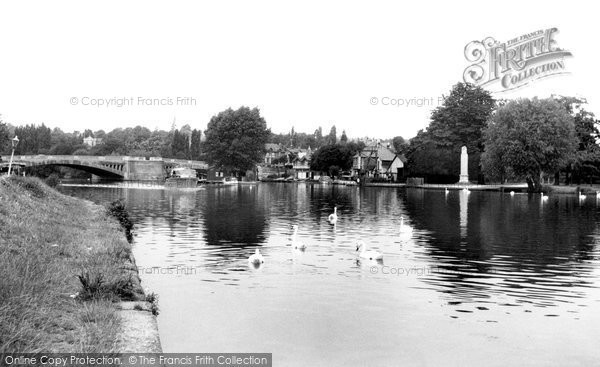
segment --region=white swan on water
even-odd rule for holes
[[[410,234],[413,232],[413,228],[410,226],[404,224],[404,218],[401,214],[400,219],[401,217],[400,228],[400,232],[404,234]]]
[[[510,191],[510,196],[514,196],[515,192],[514,191]]]
[[[337,213],[337,207],[334,207],[334,213],[330,214],[328,218],[328,220],[330,224],[334,224],[336,223],[338,218]]]
[[[449,191],[447,187],[445,189],[445,195],[448,195],[449,193]]]
[[[292,227],[294,231],[293,235],[292,236],[292,248],[294,249],[301,250],[305,250],[307,246],[306,245],[304,242],[300,241],[297,239],[298,225],[293,225]]]
[[[579,198],[579,200],[583,200],[586,199],[586,195],[582,194],[580,190],[579,192],[579,196],[578,194]]]
[[[544,193],[542,192],[539,194],[541,195],[541,199],[543,200],[547,200],[549,198],[548,195],[544,195]]]
[[[383,255],[379,252],[374,250],[367,250],[367,245],[362,241],[358,241],[357,244],[356,251],[357,251],[361,250],[359,254],[360,257],[363,258],[371,260],[381,260],[383,259]]]
[[[259,265],[263,263],[264,263],[264,259],[258,248],[254,251],[256,252],[248,258],[248,262],[255,265]]]

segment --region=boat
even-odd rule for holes
[[[238,181],[236,177],[225,177],[224,179],[223,177],[222,183],[225,185],[237,185],[238,183]]]
[[[165,183],[165,188],[177,188],[175,189],[184,188],[196,188],[198,184],[198,179],[196,175],[196,171],[193,169],[183,167],[179,167],[171,170],[170,175],[166,178]]]

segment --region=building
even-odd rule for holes
[[[264,164],[268,165],[272,165],[275,161],[279,159],[286,154],[285,150],[281,145],[272,143],[266,143],[265,146],[266,151],[264,159]]]
[[[88,147],[93,147],[101,143],[102,142],[102,138],[95,138],[90,136],[83,138],[83,143],[86,145],[90,146]]]
[[[312,151],[310,147],[307,149],[298,149],[294,152],[296,156],[292,162],[292,167],[295,172],[295,178],[299,180],[304,180],[312,178],[310,170],[310,159],[312,155]]]
[[[393,181],[397,181],[404,176],[404,163],[400,156],[387,146],[380,143],[375,143],[366,147],[360,152],[353,157],[353,161],[352,172],[354,177],[361,177],[365,175],[372,178],[384,178]]]

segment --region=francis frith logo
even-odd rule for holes
[[[465,46],[464,53],[466,58],[471,64],[463,72],[463,81],[485,87],[494,92],[501,92],[516,89],[524,86],[533,81],[552,76],[567,73],[564,59],[573,55],[569,51],[559,48],[554,38],[558,31],[557,27],[540,30],[500,43],[490,36],[481,41],[472,41]]]

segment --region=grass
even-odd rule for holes
[[[118,351],[120,319],[116,302],[123,300],[144,300],[135,268],[130,258],[131,248],[117,219],[113,218],[106,209],[86,201],[62,195],[35,178],[11,177],[0,177],[0,353],[41,352],[98,352],[109,353]]]

